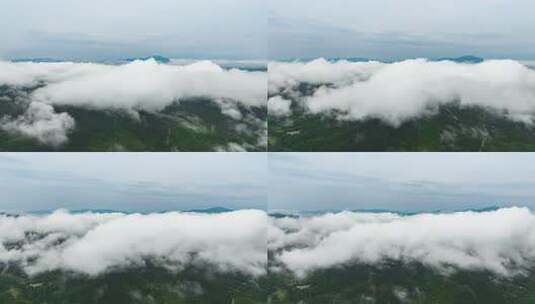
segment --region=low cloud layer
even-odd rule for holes
[[[155,214],[96,214],[92,213],[78,214],[70,214],[65,211],[58,211],[46,216],[0,216],[0,263],[21,265],[29,275],[52,270],[61,270],[92,275],[97,275],[116,269],[134,266],[142,266],[148,260],[171,269],[179,269],[186,265],[213,265],[219,271],[237,271],[256,276],[265,273],[266,259],[266,230],[267,216],[263,211],[245,210],[219,214],[204,214],[172,212]]]
[[[467,270],[488,270],[504,276],[518,274],[534,265],[535,259],[535,215],[526,208],[507,208],[489,212],[464,212],[445,214],[422,214],[411,216],[403,216],[387,213],[379,214],[344,212],[311,217],[272,219],[269,231],[269,249],[275,253],[274,268],[283,267],[301,276],[315,270],[342,266],[353,263],[361,263],[379,266],[387,260],[394,260],[408,263],[417,262],[442,270],[451,270],[451,266]]]
[[[51,139],[47,142],[54,145],[62,142],[61,138],[66,138],[65,134],[72,128],[72,124],[66,122],[66,114],[60,113],[55,116],[63,122],[50,127],[50,119],[43,123],[31,111],[36,108],[44,109],[48,105],[67,105],[97,109],[115,109],[124,110],[135,116],[138,110],[158,111],[181,99],[199,97],[208,98],[220,105],[222,113],[236,120],[245,119],[238,110],[238,106],[253,107],[266,107],[266,94],[267,78],[265,72],[251,72],[235,69],[224,69],[211,61],[200,61],[184,65],[161,64],[151,59],[144,61],[137,61],[120,65],[63,62],[59,63],[7,62],[0,62],[0,86],[8,86],[18,88],[38,87],[29,94],[27,103],[32,105],[23,116],[9,120],[23,121],[23,125],[29,124],[34,129],[42,127],[38,130],[20,132],[29,135],[35,134],[39,140]],[[11,126],[7,129],[27,130],[28,128],[17,126]],[[51,129],[55,130],[55,135],[41,136],[41,133],[51,134]],[[33,120],[29,122],[27,116],[32,116]]]
[[[379,266],[392,260],[404,263],[420,263],[446,273],[457,269],[490,271],[502,276],[520,275],[535,266],[535,216],[528,208],[506,208],[487,212],[461,212],[445,214],[422,214],[405,216],[389,213],[365,213],[345,212],[298,218],[269,218],[264,211],[246,210],[217,214],[205,214],[172,212],[153,214],[97,214],[93,213],[73,214],[61,210],[46,216],[0,216],[0,263],[6,265],[19,265],[30,275],[55,270],[62,270],[94,276],[128,267],[143,267],[148,260],[171,270],[178,270],[187,265],[209,265],[222,272],[237,271],[254,276],[266,274],[267,249],[273,252],[271,271],[288,270],[302,277],[316,270],[345,266],[357,263]]]
[[[345,61],[329,62],[323,59],[318,59],[307,63],[290,63],[274,62],[269,64],[269,91],[271,95],[282,94],[300,102],[312,113],[322,113],[336,110],[340,119],[359,120],[370,118],[379,118],[395,126],[407,120],[434,112],[437,105],[453,102],[459,102],[461,106],[479,106],[505,112],[512,119],[531,122],[535,114],[535,71],[516,61],[510,60],[489,60],[478,64],[458,63],[451,61],[429,61],[425,59],[417,59],[391,63],[369,62],[353,62]],[[318,87],[310,94],[303,94],[298,88],[299,83],[307,83]]]

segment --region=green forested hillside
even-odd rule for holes
[[[406,121],[399,126],[393,126],[376,117],[364,120],[340,120],[332,113],[311,114],[293,102],[293,111],[289,117],[278,117],[270,115],[269,120],[269,136],[268,145],[270,151],[535,151],[535,126],[507,118],[505,113],[498,113],[492,110],[479,107],[462,107],[455,103],[438,106],[431,114]]]
[[[509,278],[503,277],[484,271],[469,271],[457,270],[449,274],[444,273],[419,264],[403,264],[391,262],[380,266],[358,265],[347,265],[316,271],[303,279],[299,279],[290,274],[272,274],[269,278],[268,290],[270,303],[292,303],[313,304],[336,303],[413,304],[507,304],[511,303],[520,304],[535,303],[535,273]]]
[[[191,98],[174,103],[159,111],[150,111],[140,110],[134,114],[121,110],[107,110],[70,106],[53,106],[57,113],[67,112],[75,121],[75,128],[68,133],[68,141],[57,147],[42,143],[34,138],[0,129],[0,151],[208,151],[242,149],[250,151],[265,151],[265,133],[266,107],[248,107],[236,105],[243,119],[237,120],[222,113],[220,106],[211,100],[203,98]],[[0,117],[16,117],[24,113],[26,101],[22,98],[17,99],[18,90],[0,86]]]
[[[190,267],[177,272],[150,265],[145,267],[118,270],[94,277],[57,271],[44,273],[30,278],[19,270],[11,268],[5,268],[0,275],[0,303],[27,304],[42,304],[46,303],[55,304],[117,304],[121,303],[144,304],[215,303],[222,303],[246,304],[265,303],[266,296],[254,278],[237,273],[221,273],[207,267]]]

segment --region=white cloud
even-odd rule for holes
[[[215,149],[216,152],[245,152],[247,151],[246,147],[240,145],[236,143],[230,142],[232,143],[229,143],[225,146],[217,146]]]
[[[490,60],[477,64],[466,64],[449,61],[434,62],[423,59],[407,60],[390,64],[374,62],[358,63],[343,61],[330,63],[320,59],[307,63],[271,63],[269,73],[270,85],[270,93],[285,90],[297,95],[311,113],[320,113],[338,110],[344,113],[338,116],[342,119],[360,120],[371,117],[380,118],[395,126],[406,120],[427,114],[436,109],[436,105],[457,101],[463,106],[479,106],[491,108],[498,111],[507,111],[510,118],[522,121],[531,121],[535,112],[535,71],[516,61],[510,60]],[[301,82],[306,82],[321,85],[311,96],[301,97],[294,86]]]
[[[14,118],[5,116],[0,119],[0,128],[11,133],[21,134],[29,137],[36,138],[39,142],[53,146],[58,146],[64,143],[68,140],[68,134],[75,126],[75,120],[67,113],[56,113],[52,106],[38,102],[31,102],[23,115]]]
[[[285,99],[279,96],[275,96],[268,99],[268,108],[269,112],[271,115],[280,116],[285,116],[290,114],[291,112],[290,105],[291,107],[291,100]]]
[[[194,97],[207,97],[219,101],[225,99],[232,100],[247,106],[265,106],[266,72],[248,72],[236,69],[226,70],[209,61],[200,61],[184,66],[160,64],[151,59],[144,61],[136,61],[121,65],[108,65],[88,63],[22,63],[0,62],[0,85],[23,86],[33,86],[42,82],[45,86],[36,90],[31,96],[32,100],[53,104],[87,106],[100,109],[105,108],[158,110],[181,98]]]
[[[0,263],[19,263],[29,275],[57,269],[92,275],[96,275],[119,268],[133,266],[143,266],[145,260],[150,259],[164,267],[178,269],[187,264],[209,264],[215,266],[220,271],[239,271],[252,275],[260,275],[265,273],[266,259],[266,230],[267,216],[263,211],[243,210],[219,214],[205,214],[170,212],[157,214],[70,214],[64,211],[58,211],[48,216],[35,216],[25,215],[17,217],[0,216]],[[16,244],[11,247],[6,244]]]
[[[112,66],[88,63],[74,63],[70,62],[48,63],[20,62],[17,63],[5,61],[0,61],[0,85],[16,86],[20,86],[24,87],[37,85],[42,82],[47,83],[55,83],[68,80],[69,79],[83,77],[91,74],[102,73]]]
[[[485,213],[463,212],[447,214],[422,214],[411,216],[401,216],[393,214],[372,214],[345,212],[314,217],[271,219],[268,241],[270,250],[276,252],[275,261],[301,276],[318,269],[340,266],[352,263],[361,263],[378,265],[387,260],[395,260],[403,262],[419,262],[429,266],[444,270],[451,266],[469,270],[489,270],[501,275],[517,274],[533,265],[535,258],[535,215],[526,208],[509,208]]]
[[[238,107],[266,107],[267,72],[251,72],[235,69],[224,69],[210,61],[198,61],[183,65],[161,64],[151,59],[144,61],[137,61],[120,65],[63,62],[59,63],[37,63],[27,62],[17,63],[0,61],[0,84],[18,88],[27,87],[38,87],[29,94],[26,102],[31,102],[30,111],[17,119],[7,127],[11,130],[20,129],[20,133],[34,137],[43,142],[55,145],[63,143],[73,121],[67,114],[53,114],[53,109],[47,105],[68,105],[96,109],[120,109],[136,117],[139,110],[158,111],[181,99],[198,97],[209,98],[218,104],[222,114],[238,121],[246,120]],[[51,133],[51,129],[57,130],[56,136],[42,135]],[[38,106],[42,115],[32,114]],[[56,119],[52,123],[52,114]]]
[[[333,62],[321,58],[308,62],[270,62],[268,65],[269,81],[269,92],[274,94],[283,89],[297,85],[300,83],[321,84],[326,84],[331,83],[339,86],[348,85],[356,81],[368,80],[370,76],[385,64],[373,61],[369,62],[351,62],[344,60]]]

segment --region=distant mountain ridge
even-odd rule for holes
[[[55,63],[63,62],[67,61],[65,59],[46,57],[38,57],[32,58],[34,57],[29,57],[27,58],[20,58],[12,59],[9,61],[14,62],[25,62],[44,63]]]
[[[130,211],[111,209],[100,208],[92,209],[91,208],[75,209],[72,210],[66,209],[70,214],[93,213],[104,214],[117,213],[127,214],[140,213],[144,214],[155,213],[177,212],[192,213],[200,213],[213,214],[231,212],[236,210],[234,209],[218,206],[213,207],[181,210],[167,210],[141,211]],[[33,210],[18,214],[16,213],[0,212],[0,217],[1,215],[12,216],[17,216],[21,214],[40,215],[44,215],[51,214],[59,209],[54,210]]]
[[[484,58],[479,57],[471,55],[463,55],[465,56],[455,57],[447,57],[439,58],[433,61],[452,61],[460,63],[480,63],[484,61]]]
[[[408,60],[414,58],[392,59],[380,59],[364,57],[354,56],[348,57],[325,57],[324,59],[330,62],[334,62],[343,60],[351,62],[363,62],[376,61],[386,63],[392,63],[400,61]],[[427,58],[431,61],[451,61],[459,63],[480,63],[484,61],[484,58],[472,55],[465,55],[457,57],[449,57]],[[319,58],[313,57],[315,58],[297,58],[283,59],[277,60],[283,62],[290,62],[294,61],[301,62],[306,62],[314,60]]]
[[[78,62],[86,62],[83,60],[73,60],[50,57],[25,57],[12,59],[9,61],[16,62],[54,63],[67,61]],[[432,61],[452,61],[460,63],[479,63],[484,61],[484,58],[472,55],[465,55],[457,57],[445,57],[431,58]],[[355,57],[326,57],[325,60],[332,62],[343,60],[351,62],[363,62],[376,61],[388,63],[404,60],[406,59],[392,60],[382,60],[365,57],[353,56]],[[137,60],[141,60],[143,61],[153,59],[160,63],[170,63],[172,59],[161,55],[149,55],[151,56],[130,57],[117,60],[113,60],[110,62],[132,62]],[[301,61],[305,61],[305,62],[313,60],[318,58],[292,58],[290,59],[283,59],[277,60],[282,62]],[[107,62],[106,60],[102,62]]]
[[[130,57],[122,59],[116,60],[99,60],[95,61],[87,60],[75,60],[62,58],[48,57],[30,57],[16,58],[9,60],[12,62],[23,62],[44,63],[48,63],[71,62],[100,62],[104,63],[131,62],[138,60],[146,61],[152,59],[160,63],[168,63],[172,60],[162,55],[152,55],[150,56],[134,57]]]
[[[234,209],[232,209],[224,207],[218,207],[213,207],[198,209],[192,209],[184,211],[185,212],[204,213],[210,214],[225,213],[234,211]]]
[[[346,211],[348,212],[363,213],[376,213],[374,214],[387,213],[396,214],[402,216],[408,216],[420,214],[440,214],[447,213],[470,212],[477,212],[475,213],[484,212],[495,211],[505,207],[501,207],[494,205],[490,206],[478,208],[471,208],[448,210],[436,210],[417,212],[403,211],[387,209],[327,209],[315,210],[293,211],[292,212],[278,211],[269,214],[269,216],[276,218],[282,218],[286,217],[295,218],[303,216],[318,216],[330,213],[338,213]]]
[[[138,60],[140,60],[144,61],[152,59],[159,63],[169,63],[171,60],[168,58],[164,56],[158,55],[151,55],[153,56],[139,57],[133,57],[124,59],[125,61],[130,62]]]

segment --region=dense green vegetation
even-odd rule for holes
[[[237,122],[226,115],[221,114],[219,107],[208,100],[187,100],[169,106],[160,112],[139,111],[139,120],[133,118],[125,113],[110,111],[100,111],[69,107],[58,107],[57,111],[68,112],[76,121],[77,127],[69,136],[69,142],[63,146],[61,150],[74,151],[209,151],[225,146],[229,143],[237,143],[241,145],[248,145],[249,150],[261,150],[265,148],[257,146],[258,138],[257,132],[261,132],[261,126],[251,124],[247,125],[248,132],[240,132],[236,131]],[[259,109],[254,110],[242,108],[243,113],[261,115],[263,111]]]
[[[288,117],[269,116],[269,130],[268,147],[270,151],[422,151],[535,151],[535,126],[512,120],[506,117],[506,113],[498,113],[492,110],[479,107],[462,107],[457,103],[453,102],[430,109],[431,114],[407,121],[396,127],[392,126],[377,118],[372,118],[360,121],[348,120],[340,120],[336,118],[336,113],[311,114],[304,109],[303,105],[293,100],[291,107],[293,113]],[[302,85],[299,89],[304,96],[312,94],[314,87]]]
[[[455,270],[448,274],[416,263],[406,264],[390,262],[378,266],[360,264],[348,265],[315,271],[304,278],[298,278],[289,272],[273,272],[267,276],[254,278],[237,273],[221,273],[205,268],[194,266],[175,272],[149,264],[145,267],[121,269],[94,277],[58,271],[48,272],[32,277],[28,276],[12,266],[4,269],[0,275],[0,303],[26,304],[30,303],[79,304],[151,303],[168,304],[181,303],[238,304],[242,303],[317,304],[333,303],[418,304],[430,303],[439,304],[483,303],[488,304],[524,304],[535,303],[535,272],[509,278],[503,277],[484,271],[471,271]]]
[[[76,123],[75,129],[68,134],[69,141],[59,147],[54,147],[39,142],[35,139],[7,132],[0,129],[0,151],[211,151],[221,149],[226,149],[229,144],[234,143],[249,151],[265,151],[265,143],[261,143],[261,138],[265,132],[266,107],[246,107],[238,105],[239,110],[244,118],[240,120],[236,120],[226,115],[222,114],[219,105],[210,100],[201,98],[183,100],[170,105],[161,111],[153,112],[140,110],[138,118],[122,110],[99,110],[82,107],[64,106],[54,106],[55,112],[66,112],[73,117]],[[17,101],[16,92],[5,87],[0,88],[0,117],[7,115],[16,117],[24,112],[25,104],[23,100]]]
[[[493,304],[522,304],[535,303],[535,273],[530,273],[526,276],[519,276],[512,278],[499,277],[490,273],[482,271],[456,271],[448,275],[419,264],[412,264],[408,265],[391,262],[379,267],[366,265],[348,265],[317,271],[303,279],[299,279],[290,274],[273,274],[269,276],[268,288],[269,296],[269,303],[291,303],[314,304],[336,303],[413,304],[472,304],[476,303]]]
[[[95,277],[83,276],[79,274],[66,273],[58,271],[44,273],[30,278],[19,270],[9,268],[0,274],[0,303],[21,304],[39,303],[62,304],[116,304],[123,303],[142,304],[155,303],[160,304],[199,303],[246,304],[265,303],[266,296],[254,278],[237,273],[225,273],[213,272],[206,268],[192,267],[176,272],[150,265],[144,267],[119,270]]]

